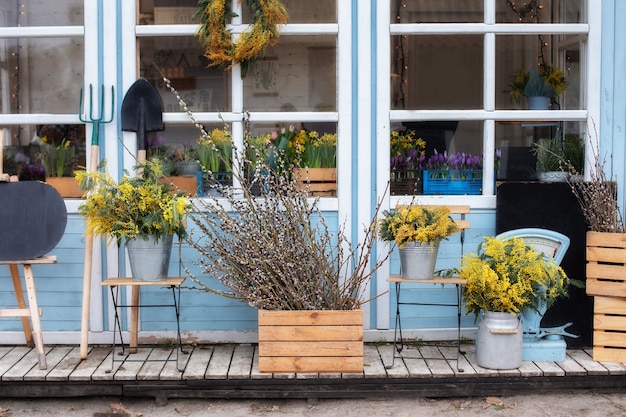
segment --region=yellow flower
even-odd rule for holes
[[[459,230],[457,225],[450,216],[450,210],[445,206],[441,206],[430,208],[417,205],[411,205],[407,206],[397,206],[394,212],[384,211],[384,217],[379,222],[379,235],[382,240],[389,241],[393,241],[401,248],[408,242],[418,241],[423,243],[430,242],[438,242]]]

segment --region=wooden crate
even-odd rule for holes
[[[596,296],[594,299],[594,320],[593,343],[593,357],[594,361],[618,362],[626,362],[626,298]]]
[[[259,342],[259,372],[322,373],[330,372],[337,373],[361,373],[363,369],[363,314],[362,310],[336,311],[331,310],[299,311],[273,311],[259,310],[258,316]]]
[[[586,253],[586,290],[587,294],[593,296],[626,297],[626,233],[615,233],[587,232]]]
[[[159,178],[159,182],[164,183],[170,184],[171,189],[172,193],[176,193],[180,191],[185,192],[188,196],[192,196],[192,197],[197,195],[198,187],[197,176],[168,176],[168,177]]]
[[[337,186],[337,168],[308,168],[306,169],[298,169],[294,171],[294,174],[298,180],[301,188],[308,190],[311,195],[316,196],[336,196]]]

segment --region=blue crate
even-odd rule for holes
[[[428,195],[478,195],[482,194],[482,180],[483,174],[481,170],[423,170],[423,194]]]

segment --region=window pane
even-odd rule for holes
[[[559,121],[538,123],[533,121],[523,122],[517,121],[513,122],[496,122],[496,148],[501,150],[501,162],[499,167],[498,178],[504,180],[522,181],[529,180],[536,180],[541,166],[537,166],[538,158],[533,151],[533,147],[539,144],[549,149],[553,146],[549,143],[555,144],[555,152],[565,157],[579,174],[583,173],[585,160],[584,151],[585,129],[586,124],[582,122],[567,122]],[[555,165],[546,169],[552,171],[568,170],[563,163],[560,169],[557,161]]]
[[[291,37],[283,36],[280,43],[276,46],[268,49],[266,57],[257,61],[249,74],[244,80],[244,105],[247,110],[258,111],[336,111],[336,36],[305,36]]]
[[[184,24],[199,23],[199,19],[193,17],[198,10],[198,0],[139,0],[139,7],[138,24]]]
[[[83,11],[83,0],[31,1],[18,1],[0,0],[0,26],[5,27],[30,26],[80,26],[84,24]]]
[[[83,79],[84,56],[82,39],[77,38],[73,39],[67,38],[62,39],[52,38],[25,39],[24,38],[0,40],[0,108],[2,113],[77,113],[79,108],[79,93]]]
[[[401,0],[391,0],[391,23],[439,23],[482,22],[484,17],[483,6],[483,0],[466,0],[462,1],[454,0],[415,0],[411,1]]]
[[[584,14],[584,0],[561,0],[551,1],[533,0],[525,1],[507,0],[496,2],[496,19],[497,23],[582,23],[586,21]]]
[[[337,0],[317,0],[313,1],[303,0],[281,0],[287,10],[289,18],[288,23],[337,23]],[[243,23],[252,23],[252,16],[249,9],[244,4],[243,9]]]
[[[390,159],[391,195],[431,194],[481,194],[482,173],[463,173],[456,178],[444,177],[437,172],[447,167],[446,171],[482,171],[483,122],[479,121],[467,121],[424,121],[416,122],[408,121],[396,124],[392,129],[390,140]],[[446,184],[452,181],[457,181],[451,185]],[[468,180],[461,184],[463,178]],[[465,185],[471,188],[464,189]]]
[[[139,42],[141,66],[140,67],[141,75],[150,81],[160,92],[166,112],[174,112],[183,111],[173,94],[164,85],[159,70],[172,81],[173,87],[177,89],[192,111],[213,112],[228,111],[230,100],[230,72],[214,67],[207,68],[207,61],[204,57],[202,49],[194,37],[156,37],[152,38],[139,38]]]
[[[580,109],[582,93],[580,52],[584,39],[579,36],[539,35],[527,35],[525,36],[498,36],[496,42],[497,53],[496,90],[496,107],[504,109],[529,109],[527,95],[538,95],[530,93],[531,88],[525,88],[528,82],[531,70],[536,71],[540,75],[546,75],[545,67],[553,69],[549,85],[556,89],[540,88],[540,92],[551,99],[549,109],[555,110],[562,109]],[[554,82],[557,80],[564,80],[566,84]],[[544,86],[543,81],[538,86]]]
[[[483,42],[481,36],[391,36],[391,108],[396,109],[461,109],[482,108],[483,98]]]

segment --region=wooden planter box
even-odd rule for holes
[[[48,177],[45,182],[50,185],[56,189],[62,197],[67,198],[81,198],[85,192],[79,188],[79,183],[75,177]]]
[[[593,361],[619,362],[626,362],[626,298],[595,296],[594,301]]]
[[[363,310],[334,311],[330,310],[298,311],[274,311],[258,310],[259,354],[259,371],[276,373],[280,372],[299,373],[361,373],[363,369]]]
[[[615,233],[587,232],[586,237],[586,291],[588,295],[595,296],[620,297],[626,297],[626,233]]]
[[[305,169],[303,168],[294,170],[294,174],[301,185],[301,189],[307,189],[312,196],[336,196],[337,188],[337,168],[311,168]]]
[[[198,184],[196,176],[167,176],[169,177],[160,178],[158,182],[171,184],[170,185],[173,194],[181,191],[185,192],[189,196],[196,196],[198,191]]]

